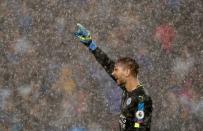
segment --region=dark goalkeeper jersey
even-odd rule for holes
[[[126,87],[121,87],[123,90],[122,98],[121,103],[121,110],[119,122],[120,128],[121,131],[150,131],[150,126],[152,114],[152,101],[151,99],[145,92],[142,85],[138,85],[138,87],[134,90],[131,92],[127,92],[125,88]],[[103,66],[107,73],[111,76],[114,81],[115,79],[111,74],[113,70],[115,62],[110,59],[101,49],[97,48],[96,50],[92,51],[97,61]]]

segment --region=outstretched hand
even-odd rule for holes
[[[80,41],[82,43],[85,45],[92,51],[96,50],[97,46],[95,41],[92,41],[92,40],[91,36],[90,31],[89,31],[82,25],[78,23],[77,24],[77,30],[78,31],[74,32],[74,34]]]
[[[78,23],[77,24],[77,30],[78,31],[74,32],[74,34],[78,39],[79,37],[80,42],[81,42],[86,45],[89,46],[89,45],[92,41],[90,33],[90,31],[89,31],[82,25]]]

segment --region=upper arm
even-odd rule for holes
[[[101,49],[97,47],[97,49],[92,52],[94,55],[96,59],[103,67],[107,73],[111,76],[114,81],[115,81],[115,79],[112,75],[112,74],[114,67],[115,62],[108,57],[106,53],[104,53]]]
[[[141,122],[148,123],[151,121],[152,109],[152,101],[150,97],[145,95],[139,95],[137,98],[137,104],[138,102],[136,109],[135,116],[137,120],[137,121],[143,123]]]

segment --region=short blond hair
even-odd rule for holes
[[[139,64],[133,59],[129,57],[121,57],[123,58],[119,58],[116,62],[116,64],[120,64],[124,66],[126,68],[130,69],[132,75],[136,76],[137,77],[139,70]]]

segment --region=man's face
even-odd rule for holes
[[[128,75],[127,69],[126,69],[120,64],[116,64],[114,67],[114,69],[112,73],[112,74],[115,78],[118,85],[121,86],[125,85],[126,81],[126,79]]]

